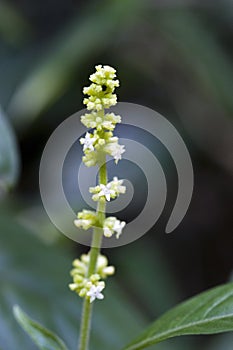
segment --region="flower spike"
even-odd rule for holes
[[[126,223],[113,216],[105,218],[105,204],[125,193],[126,188],[123,184],[123,180],[115,176],[112,181],[107,182],[107,172],[106,167],[102,167],[103,159],[106,160],[106,155],[114,158],[116,164],[122,159],[122,155],[125,151],[125,146],[118,143],[118,137],[114,135],[114,130],[117,124],[121,122],[121,116],[117,115],[110,111],[105,110],[117,104],[117,96],[114,91],[119,85],[119,80],[116,79],[116,70],[108,65],[96,65],[96,71],[90,77],[91,84],[83,88],[83,92],[86,96],[83,101],[87,109],[87,113],[81,116],[81,121],[83,125],[92,130],[87,131],[85,135],[80,138],[80,143],[83,147],[83,155],[82,160],[87,167],[99,165],[101,171],[105,169],[101,177],[99,174],[99,185],[89,188],[93,201],[98,201],[97,212],[85,209],[78,213],[77,217],[74,221],[75,226],[84,230],[97,227],[101,230],[103,236],[109,238],[114,235],[118,240],[126,224]],[[93,265],[92,248],[89,253],[81,255],[82,258],[73,260],[73,267],[71,274],[73,281],[69,284],[69,288],[80,296],[91,303],[97,300],[102,300],[104,297],[103,291],[105,287],[105,279],[114,274],[115,270],[114,266],[108,266],[108,262],[107,258],[99,253],[95,265]],[[98,248],[100,251],[100,243]]]

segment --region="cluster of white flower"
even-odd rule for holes
[[[89,189],[90,193],[94,193],[94,196],[93,194],[92,199],[95,201],[104,200],[110,201],[110,199],[114,199],[120,195],[118,194],[124,194],[126,190],[126,186],[122,186],[123,180],[118,180],[118,178],[114,176],[113,180],[106,185],[101,184],[94,187],[90,187]]]
[[[108,266],[108,261],[105,255],[99,255],[97,261],[96,273],[87,278],[88,267],[90,260],[89,254],[82,254],[80,260],[76,258],[73,262],[73,268],[71,271],[71,275],[73,278],[73,283],[69,283],[69,288],[77,293],[80,297],[84,297],[92,302],[96,299],[103,299],[104,297],[101,292],[105,287],[105,282],[100,279],[104,279],[109,276],[114,274],[115,270],[114,266]]]
[[[98,130],[104,130],[102,129],[113,131],[116,125],[116,124],[121,122],[121,117],[112,113],[107,113],[103,116],[99,114],[101,113],[96,112],[92,112],[84,115],[81,118],[81,122],[88,128],[95,128]]]
[[[86,166],[90,167],[91,166],[95,166],[100,158],[100,156],[103,152],[110,155],[114,158],[116,163],[122,158],[122,154],[125,152],[124,145],[118,145],[118,137],[114,136],[111,131],[101,132],[95,129],[93,133],[86,132],[85,137],[80,138],[80,142],[83,146],[83,150],[85,155],[82,159]]]
[[[88,95],[89,97],[84,99],[83,103],[86,104],[88,110],[93,110],[100,111],[110,107],[116,105],[117,101],[117,97],[114,93],[115,88],[119,86],[119,80],[114,80],[116,76],[116,70],[111,67],[106,65],[102,67],[102,65],[99,65],[94,68],[96,68],[96,72],[90,76],[89,80],[93,83],[88,87],[84,87],[83,93]]]
[[[83,211],[78,213],[77,215],[77,219],[74,220],[74,223],[76,227],[81,228],[85,230],[87,230],[92,227],[96,225],[97,221],[96,214],[94,211],[86,210],[84,209]]]
[[[116,238],[118,239],[122,233],[123,228],[125,227],[126,223],[123,221],[118,220],[116,217],[109,217],[104,220],[103,228],[104,236],[107,237],[111,237],[115,232],[116,234]]]
[[[105,149],[106,153],[110,154],[115,160],[116,165],[121,158],[122,160],[122,155],[125,151],[125,146],[123,145],[119,145],[116,141],[115,143],[111,143],[109,142],[105,147]]]
[[[104,220],[103,226],[99,223],[95,212],[94,211],[86,210],[84,209],[83,211],[78,213],[77,217],[74,221],[75,226],[82,229],[87,230],[90,228],[97,227],[103,227],[103,233],[105,237],[111,237],[115,232],[116,234],[116,238],[118,239],[122,232],[122,230],[125,226],[126,224],[123,220],[122,222],[115,217],[108,217],[108,218]],[[113,178],[115,179],[111,182],[113,184],[112,189],[115,185],[115,193],[113,189],[112,192],[113,190],[114,194],[119,193],[124,193],[125,189],[125,187],[120,185],[121,184],[123,180],[118,180],[117,178]],[[107,193],[108,189],[107,190],[103,195],[104,196],[110,199],[110,194]],[[101,195],[102,196],[100,191],[99,195]],[[106,190],[106,185],[105,188]]]
[[[97,165],[100,160],[103,153],[113,157],[116,163],[121,159],[122,155],[125,151],[124,145],[118,145],[118,137],[114,136],[113,131],[117,123],[121,123],[121,117],[111,113],[105,113],[104,109],[116,104],[116,95],[114,94],[115,88],[119,86],[119,82],[116,78],[116,72],[113,67],[97,65],[95,74],[90,75],[91,85],[83,89],[84,94],[86,94],[90,97],[84,99],[84,103],[91,112],[86,114],[81,117],[81,122],[87,127],[94,128],[93,132],[87,132],[80,140],[84,152],[83,161],[88,167]],[[95,212],[87,210],[83,210],[82,212],[78,213],[77,218],[74,222],[77,227],[86,230],[94,226],[103,227],[103,235],[110,238],[115,232],[118,239],[125,224],[116,218],[111,217],[105,220],[105,227],[98,222]],[[121,194],[124,194],[126,190],[125,186],[122,186],[123,181],[114,176],[112,181],[106,184],[101,183],[94,187],[90,187],[89,191],[93,194],[92,199],[95,201],[109,201],[116,198]],[[110,101],[107,103],[106,99]]]
[[[80,142],[83,146],[84,155],[83,161],[88,167],[95,166],[98,162],[100,154],[104,152],[114,158],[116,163],[121,159],[122,155],[125,151],[124,146],[118,144],[118,138],[113,136],[112,132],[115,128],[116,124],[121,122],[121,117],[112,113],[105,113],[105,110],[117,104],[117,98],[114,92],[115,88],[119,86],[119,81],[115,80],[116,72],[113,67],[97,65],[96,68],[96,72],[89,77],[92,83],[90,86],[83,89],[84,94],[86,94],[90,97],[84,99],[84,103],[87,107],[87,109],[91,112],[81,116],[81,121],[86,127],[95,129],[93,134],[87,132],[85,137],[81,138]]]
[[[118,144],[118,137],[114,136],[113,131],[117,123],[121,123],[121,117],[112,113],[105,113],[105,109],[109,108],[117,103],[117,96],[114,94],[115,88],[119,86],[119,81],[115,79],[116,75],[116,71],[112,67],[97,65],[95,74],[90,75],[91,85],[83,89],[84,94],[88,95],[84,102],[90,112],[81,117],[81,121],[86,127],[94,130],[85,134],[80,140],[84,152],[83,161],[87,167],[98,165],[102,166],[103,154],[113,156],[116,164],[122,157],[122,155],[125,151],[124,146]],[[98,256],[96,267],[91,275],[89,270],[90,256],[88,255],[82,255],[80,259],[74,259],[73,266],[71,273],[74,282],[69,285],[71,290],[76,292],[81,297],[83,297],[92,302],[96,299],[104,299],[102,292],[105,287],[104,279],[108,276],[114,274],[114,266],[108,266],[108,262],[106,257],[102,255]],[[126,223],[120,220],[115,217],[101,218],[98,212],[87,210],[81,210],[74,221],[75,226],[87,230],[90,228],[97,227],[101,229],[104,236],[110,238],[114,233],[117,239],[119,238]],[[93,194],[92,199],[100,202],[99,205],[117,197],[121,194],[125,193],[126,189],[123,185],[123,181],[114,176],[113,180],[107,183],[101,183],[94,187],[90,187],[89,191]]]

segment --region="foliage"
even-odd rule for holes
[[[156,226],[156,230],[130,246],[108,251],[118,269],[116,277],[117,283],[111,282],[106,301],[100,308],[97,304],[94,326],[93,348],[120,348],[137,334],[147,324],[185,297],[227,280],[232,269],[231,199],[232,151],[232,54],[230,47],[232,40],[232,8],[229,0],[211,3],[194,1],[185,3],[140,1],[81,1],[71,4],[67,1],[61,0],[53,3],[2,1],[0,5],[0,72],[1,76],[0,93],[0,189],[1,198],[0,243],[1,278],[0,301],[0,348],[5,350],[18,349],[35,349],[31,342],[18,326],[12,316],[12,306],[18,303],[28,314],[60,335],[68,345],[69,349],[75,349],[80,310],[79,302],[75,313],[73,305],[77,302],[68,289],[70,262],[75,255],[72,249],[80,250],[60,238],[58,243],[52,240],[48,220],[36,213],[43,212],[38,191],[38,166],[44,144],[51,132],[61,120],[81,107],[81,87],[90,69],[97,63],[108,63],[118,68],[120,79],[125,81],[120,90],[120,99],[144,104],[162,112],[177,126],[186,140],[194,161],[196,181],[195,194],[191,207],[182,225],[173,238],[163,236],[163,220]],[[201,348],[207,350],[232,349],[232,339],[230,335],[214,336],[204,342],[198,337],[172,339],[155,345],[155,349],[184,349]],[[148,135],[142,140],[161,153],[159,146],[152,146]],[[169,160],[163,156],[163,163],[169,168],[168,181],[171,176]],[[27,229],[18,222],[18,216],[27,227],[33,226],[33,230]],[[42,237],[53,245],[42,243],[35,235]],[[140,189],[142,181],[138,175],[137,182]],[[126,129],[125,136],[131,133]]]
[[[14,306],[14,309],[13,309],[15,317],[20,324],[24,329],[31,337],[32,339],[38,347],[42,350],[67,350],[67,349],[63,341],[50,331],[46,329],[38,323],[32,320],[21,310],[19,306]]]
[[[165,340],[171,337],[192,334],[210,334],[219,333],[227,331],[233,331],[233,283],[227,284],[203,293],[177,306],[173,309],[169,311],[163,316],[156,321],[141,336],[124,349],[126,350],[135,350],[142,349],[148,346]]]
[[[19,305],[29,314],[62,337],[70,349],[75,349],[78,335],[78,324],[80,317],[81,305],[75,296],[68,290],[70,264],[72,257],[65,247],[53,246],[48,246],[19,224],[11,216],[0,217],[0,234],[1,244],[0,249],[1,263],[0,276],[1,280],[0,299],[0,308],[1,312],[0,323],[1,330],[0,337],[0,346],[7,350],[16,349],[19,345],[25,349],[34,349],[28,339],[19,329],[13,318],[12,309],[15,304]],[[113,341],[116,349],[120,347],[145,325],[145,318],[124,295],[117,284],[110,283],[106,299],[99,311],[97,304],[96,311],[97,315],[94,319],[94,326],[93,343],[98,348],[109,348]],[[100,323],[106,332],[99,332]]]

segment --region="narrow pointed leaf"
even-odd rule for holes
[[[233,283],[229,283],[222,286],[217,287],[196,296],[182,303],[166,313],[152,324],[144,333],[129,345],[124,348],[124,350],[138,350],[165,340],[172,337],[184,335],[207,334],[212,334],[230,331],[233,331]]]
[[[14,306],[13,310],[14,312],[15,317],[24,330],[27,332],[37,346],[42,350],[67,350],[67,348],[64,343],[59,337],[49,330],[45,328],[38,323],[29,318],[27,314],[26,314],[21,310],[19,306]]]

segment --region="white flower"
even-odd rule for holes
[[[99,197],[104,196],[105,196],[106,200],[109,201],[110,201],[111,197],[111,195],[115,195],[115,191],[111,189],[111,183],[108,183],[106,186],[102,184],[99,185],[101,190],[98,194]]]
[[[113,180],[106,185],[102,184],[98,185],[94,187],[90,187],[89,190],[90,193],[94,193],[94,195],[92,197],[93,200],[96,201],[102,200],[103,197],[105,197],[107,201],[111,201],[109,200],[114,199],[117,197],[121,194],[124,194],[126,190],[126,186],[122,186],[122,184],[124,180],[118,180],[118,178],[114,176]]]
[[[108,262],[107,257],[101,254],[99,254],[97,260],[97,270],[100,269],[101,269],[107,266]]]
[[[113,235],[114,231],[108,227],[103,227],[103,232],[104,236],[109,238],[110,237]]]
[[[122,233],[122,231],[126,224],[123,220],[122,223],[120,220],[116,220],[113,227],[113,231],[116,232],[116,238],[118,239],[119,237]]]
[[[97,128],[97,130],[101,130],[103,129],[113,131],[116,125],[116,124],[121,122],[121,117],[118,115],[113,114],[115,113],[106,113],[103,117],[102,115],[100,116],[98,112],[93,111],[90,113],[88,113],[82,116],[81,117],[81,122],[88,128]]]
[[[108,276],[109,275],[113,275],[115,273],[115,269],[114,266],[106,266],[104,269],[103,267],[102,274],[104,274]]]
[[[92,302],[96,299],[102,300],[104,297],[105,296],[101,293],[104,288],[104,286],[100,285],[92,285],[90,289],[87,293],[86,295],[90,297],[90,302]]]
[[[75,226],[79,228],[84,228],[82,229],[86,230],[95,225],[96,221],[96,213],[92,211],[83,209],[83,211],[78,213],[77,216],[78,218],[74,220],[74,222]]]
[[[81,138],[80,141],[81,144],[84,145],[83,149],[84,151],[88,149],[88,150],[93,151],[94,151],[94,147],[93,145],[94,143],[97,139],[89,133],[87,132],[85,136],[85,138]]]
[[[122,157],[121,155],[125,152],[124,145],[120,145],[116,143],[115,145],[111,147],[111,154],[115,160],[116,163],[118,163],[118,162]]]
[[[114,179],[111,181],[112,187],[118,195],[119,194],[124,194],[126,190],[126,187],[124,186],[122,186],[122,184],[124,180],[118,180],[118,176],[117,178],[116,176],[112,178]]]
[[[89,152],[85,154],[86,155],[82,157],[82,159],[84,163],[87,167],[95,166],[96,165],[98,160],[98,156],[97,152],[93,151],[89,151]]]
[[[89,229],[92,225],[92,220],[84,219],[75,219],[74,222],[75,226],[79,228],[83,228],[85,230]]]
[[[116,235],[117,240],[122,233],[123,228],[125,227],[126,223],[123,221],[118,220],[116,217],[109,217],[104,220],[103,229],[103,233],[105,237],[111,237],[115,232],[116,234]]]
[[[75,291],[76,287],[77,289],[77,284],[75,283],[71,283],[70,282],[69,287],[71,291]]]

